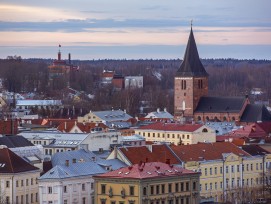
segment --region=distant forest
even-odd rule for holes
[[[72,64],[80,66],[80,70],[72,75],[70,82],[70,87],[88,94],[95,95],[95,99],[85,99],[80,102],[66,101],[67,106],[72,105],[78,108],[82,108],[86,111],[92,110],[125,109],[133,116],[138,116],[141,107],[144,102],[148,104],[146,111],[150,111],[166,108],[171,113],[173,113],[173,99],[174,77],[181,63],[180,59],[172,60],[107,60],[73,61]],[[203,59],[202,62],[209,74],[209,95],[238,96],[249,94],[252,88],[261,88],[264,93],[258,100],[269,100],[271,97],[271,61],[265,60],[246,60],[224,59]],[[54,60],[48,59],[22,59],[19,57],[7,57],[9,58],[0,60],[0,76],[4,88],[9,91],[14,92],[36,92],[40,98],[53,99],[63,99],[65,83],[60,80],[58,82],[59,86],[53,90],[48,85],[48,66]],[[100,86],[101,75],[104,70],[111,70],[118,74],[125,76],[144,76],[144,89],[138,89],[117,91],[111,86],[104,87]]]

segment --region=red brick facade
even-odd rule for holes
[[[207,96],[208,94],[208,77],[175,77],[175,84],[174,92],[175,90],[174,99],[174,110],[175,116],[177,119],[183,115],[188,117],[192,117],[194,116],[194,112],[197,106],[199,101],[202,96]]]

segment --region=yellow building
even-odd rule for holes
[[[220,201],[236,203],[251,201],[255,200],[258,196],[262,196],[263,176],[268,169],[266,165],[270,163],[270,155],[259,156],[261,155],[253,156],[231,143],[226,142],[224,143],[200,144],[176,146],[171,147],[175,153],[184,163],[184,167],[195,172],[201,172],[200,181],[200,191],[201,201],[215,201],[220,202]]]
[[[183,144],[185,145],[192,144],[196,144],[200,142],[215,142],[216,140],[216,136],[215,131],[208,127],[204,125],[200,124],[188,124],[170,123],[166,123],[159,122],[144,126],[143,126],[138,129],[135,129],[135,134],[137,134],[141,135],[145,137],[146,141],[171,143],[177,145]]]
[[[95,183],[95,203],[98,204],[195,204],[199,203],[199,173],[164,163],[158,162],[151,162],[149,163],[142,163],[123,168],[100,175],[94,177]]]
[[[39,203],[38,198],[38,187],[37,180],[40,175],[40,170],[28,163],[20,157],[4,146],[0,146],[0,197],[1,203],[13,204],[18,203],[32,203],[37,204]]]

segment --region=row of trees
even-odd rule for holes
[[[81,109],[96,110],[107,110],[112,108],[119,109],[125,109],[132,115],[138,114],[142,101],[148,101],[148,111],[166,107],[169,112],[173,113],[174,81],[174,77],[181,62],[180,60],[98,60],[96,61],[76,61],[75,64],[80,66],[80,71],[71,73],[69,85],[73,88],[88,94],[92,94],[96,97],[91,100],[86,99],[82,102],[77,102],[66,100],[67,104]],[[224,95],[232,96],[248,94],[253,87],[261,88],[265,93],[265,100],[271,98],[271,87],[269,86],[271,74],[271,62],[265,61],[253,61],[223,60],[203,60],[204,65],[209,75],[209,91],[210,95]],[[59,90],[66,86],[64,80],[49,81],[48,74],[48,64],[52,61],[44,60],[21,60],[21,58],[11,58],[4,60],[0,60],[0,76],[3,80],[4,87],[9,91],[16,92],[37,92],[45,98],[63,99],[63,90]],[[111,86],[100,87],[101,75],[104,70],[113,70],[117,73],[126,76],[135,76],[140,75],[144,77],[144,88],[140,89],[132,89],[117,91]],[[55,83],[54,90],[49,84]]]

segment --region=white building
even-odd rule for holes
[[[132,88],[143,88],[143,76],[126,76],[124,79],[124,85],[125,89]]]
[[[175,117],[168,112],[167,111],[165,107],[164,110],[161,111],[159,107],[157,110],[157,111],[152,112],[148,113],[148,115],[144,117],[147,118],[155,118],[168,119],[172,119]]]
[[[20,135],[24,137],[36,145],[42,145],[44,149],[44,153],[45,157],[50,157],[54,154],[58,152],[62,152],[83,149],[92,151],[110,150],[112,146],[122,143],[122,138],[121,133],[116,131],[111,132],[107,132],[87,133],[70,133],[48,132],[21,132]]]
[[[104,173],[108,171],[117,169],[126,166],[124,163],[116,159],[108,160],[103,160],[97,157],[91,152],[83,150],[79,150],[77,151],[67,152],[63,152],[55,154],[52,159],[53,168],[44,175],[40,177],[39,182],[39,187],[40,203],[43,204],[53,203],[58,204],[94,204],[94,181],[92,176]]]
[[[62,103],[61,100],[17,100],[16,103],[16,108],[19,109],[28,110],[32,108],[36,108],[36,106],[39,109],[45,108],[43,109],[58,109],[62,107]]]

